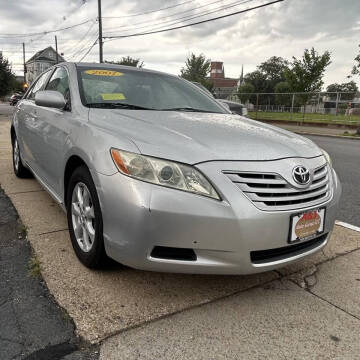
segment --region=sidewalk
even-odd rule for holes
[[[354,129],[349,130],[342,128],[332,128],[324,126],[324,127],[317,126],[303,125],[304,126],[293,124],[295,125],[289,124],[282,124],[278,122],[276,123],[268,123],[274,126],[277,126],[290,131],[300,134],[316,135],[329,136],[340,136],[345,138],[349,138],[344,136],[344,132],[347,131],[352,134],[356,132],[356,130]]]
[[[131,360],[135,359],[150,360],[155,359],[159,360],[182,359],[190,360],[229,359],[324,359],[358,359],[360,352],[359,332],[360,328],[360,250],[355,251],[319,265],[302,274],[280,279],[203,306],[189,310],[120,334],[104,342],[101,349],[100,360]]]
[[[40,263],[42,275],[52,295],[73,319],[77,334],[87,341],[93,343],[101,343],[101,358],[105,360],[118,359],[165,360],[178,359],[302,359],[307,358],[330,359],[357,359],[360,352],[358,337],[360,330],[360,232],[336,225],[328,245],[320,252],[291,266],[275,271],[249,276],[205,276],[143,272],[115,265],[102,271],[94,271],[84,268],[77,260],[71,247],[65,215],[34,179],[19,180],[13,175],[8,121],[0,122],[0,183],[12,201],[27,228],[28,238]]]

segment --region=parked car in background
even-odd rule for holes
[[[248,112],[246,106],[240,103],[232,101],[222,99],[216,99],[224,105],[233,113],[243,116],[247,117],[248,116]],[[198,82],[191,82],[197,86],[207,94],[212,97],[215,98],[213,94],[204,86],[200,83]]]
[[[88,267],[100,267],[108,256],[124,264],[138,269],[171,272],[219,274],[245,274],[271,270],[291,263],[322,249],[327,243],[334,225],[341,191],[341,186],[328,154],[310,140],[282,129],[233,114],[212,97],[199,90],[192,84],[176,76],[149,70],[109,64],[87,63],[63,63],[54,66],[38,77],[16,109],[11,126],[14,172],[20,178],[33,174],[66,212],[72,245],[79,260]]]
[[[15,106],[18,102],[23,96],[23,94],[21,93],[14,93],[10,98],[9,103],[11,106]]]
[[[232,113],[233,113],[246,117],[248,116],[248,111],[245,105],[234,101],[225,100],[221,99],[218,100],[220,101],[228,106]]]

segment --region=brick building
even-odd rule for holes
[[[211,61],[211,68],[210,79],[214,85],[214,92],[218,98],[225,98],[236,90],[239,84],[239,78],[231,78],[225,77],[225,74],[223,62],[215,61]]]

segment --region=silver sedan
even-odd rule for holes
[[[67,213],[68,225],[73,248],[80,261],[88,267],[99,267],[110,257],[125,265],[147,270],[192,273],[243,274],[270,270],[293,262],[319,250],[326,245],[334,225],[341,187],[328,155],[309,140],[289,132],[236,115],[192,84],[178,77],[158,72],[121,66],[85,63],[61,63],[40,75],[17,106],[12,121],[11,132],[14,172],[19,177],[35,176]]]

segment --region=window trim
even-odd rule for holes
[[[30,99],[29,96],[35,86],[38,82],[42,76],[50,76],[46,74],[48,73],[52,73],[52,69],[50,69],[45,71],[39,75],[31,86],[27,91],[24,96],[24,99],[31,101],[34,101],[34,99]],[[45,83],[46,85],[48,81],[48,77],[45,81],[45,82],[41,88],[42,89],[44,85]]]
[[[52,68],[53,70],[51,74],[48,78],[44,89],[46,89],[49,83],[51,78],[55,72],[56,70],[60,68],[65,70],[67,74],[69,87],[70,97],[70,104],[67,102],[63,110],[63,111],[72,112],[72,101],[71,97],[72,91],[70,85],[70,75],[68,70],[65,66],[61,65],[56,65]]]

